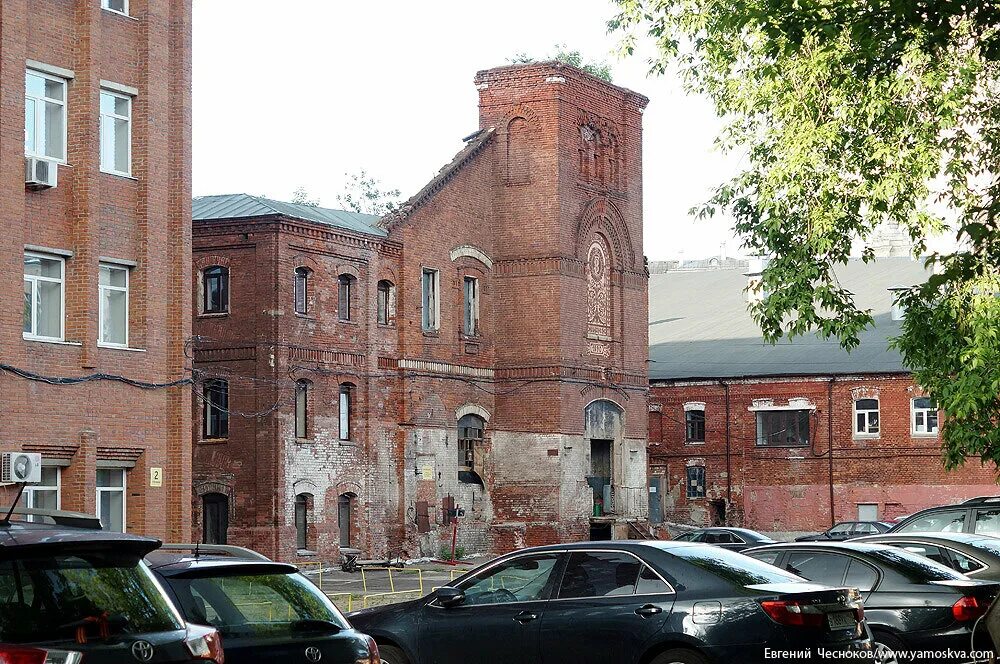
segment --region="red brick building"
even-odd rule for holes
[[[767,346],[746,310],[746,288],[760,268],[730,260],[698,269],[660,269],[654,264],[650,281],[650,379],[649,446],[651,487],[655,487],[650,519],[702,525],[728,523],[776,533],[825,530],[834,522],[862,519],[890,520],[926,507],[962,500],[972,496],[997,493],[995,467],[984,468],[974,461],[954,472],[943,471],[938,413],[888,345],[904,313],[893,308],[893,289],[917,283],[925,277],[921,262],[906,258],[881,258],[867,266],[859,260],[837,270],[841,284],[856,294],[859,306],[872,310],[877,326],[863,334],[861,346],[848,355],[834,342],[809,337]]]
[[[241,195],[202,197],[194,205],[195,358],[201,382],[195,402],[194,485],[197,538],[249,545],[282,559],[315,553],[328,558],[346,544],[376,556],[391,552],[435,555],[451,538],[450,506],[463,510],[457,537],[466,551],[504,550],[544,542],[621,535],[646,516],[647,275],[642,252],[641,118],[646,98],[559,63],[540,63],[478,72],[480,126],[452,161],[396,213],[383,219]]]
[[[42,483],[29,488],[25,503],[100,514],[107,527],[183,541],[190,537],[190,395],[184,350],[190,335],[190,220],[191,0],[3,0],[0,6],[0,205],[3,316],[0,335],[0,450],[42,452],[46,463]]]

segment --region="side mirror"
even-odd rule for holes
[[[450,607],[460,604],[465,598],[465,594],[463,590],[453,587],[446,586],[439,588],[436,592],[436,598],[443,607]]]

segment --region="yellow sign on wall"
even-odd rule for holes
[[[160,467],[150,467],[150,487],[162,487],[163,483],[163,469]]]

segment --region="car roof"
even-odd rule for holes
[[[793,548],[800,549],[827,549],[844,550],[861,554],[892,549],[890,546],[876,543],[853,540],[847,541],[817,541],[793,542],[769,544],[746,550],[745,553],[764,550]]]
[[[549,545],[519,549],[508,554],[541,553],[585,549],[607,549],[629,551],[639,551],[652,549],[665,550],[684,548],[709,548],[715,551],[715,547],[701,543],[672,540],[605,540],[601,541],[586,541]]]
[[[884,533],[876,535],[869,535],[849,540],[853,542],[864,541],[870,541],[878,539],[894,541],[901,540],[934,540],[948,542],[970,544],[980,541],[998,539],[989,535],[959,532],[941,532],[930,531],[926,532],[906,532]]]
[[[115,547],[126,547],[142,555],[160,546],[162,541],[154,538],[122,533],[52,524],[17,521],[12,521],[8,523],[0,522],[0,551],[13,552],[29,548],[45,548],[58,546],[64,549],[66,545],[109,545]]]
[[[232,557],[215,555],[199,555],[154,551],[146,556],[146,561],[155,572],[167,577],[179,576],[210,575],[218,572],[256,574],[289,574],[299,572],[298,568],[292,564],[248,559],[236,559]]]

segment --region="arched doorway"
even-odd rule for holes
[[[227,496],[221,493],[214,492],[202,495],[203,509],[203,534],[202,541],[206,544],[227,544],[229,519],[229,500]]]
[[[596,524],[594,519],[602,519],[607,515],[615,513],[615,498],[614,493],[615,477],[618,470],[615,466],[616,452],[620,447],[624,432],[624,412],[616,403],[606,400],[597,400],[587,405],[584,413],[585,419],[584,436],[588,445],[589,459],[588,473],[585,479],[592,491],[593,500],[592,525]],[[607,524],[599,523],[602,527],[601,534],[593,538],[605,538],[603,528]]]

